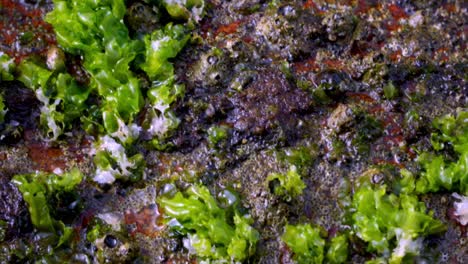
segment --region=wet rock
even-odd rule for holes
[[[200,181],[216,193],[230,187],[240,194],[239,201],[252,217],[261,237],[252,263],[287,263],[294,257],[280,240],[284,225],[307,222],[330,229],[339,229],[343,217],[340,196],[340,186],[351,181],[373,166],[410,167],[417,171],[414,163],[417,153],[412,150],[424,150],[430,147],[431,120],[436,116],[452,112],[467,104],[465,43],[466,13],[459,3],[432,1],[404,1],[384,3],[377,1],[347,1],[337,4],[332,1],[214,1],[207,1],[207,14],[196,31],[197,44],[191,41],[174,61],[178,83],[186,85],[186,96],[173,105],[182,123],[171,140],[174,146],[170,151],[144,151],[148,166],[147,178],[137,183],[125,185],[126,196],[118,182],[103,193],[88,184],[80,190],[87,210],[82,213],[80,227],[83,231],[96,213],[114,212],[105,217],[107,224],[121,226],[112,231],[112,237],[101,237],[100,246],[85,254],[104,256],[103,262],[168,263],[192,262],[195,257],[187,255],[180,236],[164,237],[168,233],[159,231],[160,212],[154,206],[156,191],[148,188],[135,192],[135,188],[150,186],[160,189],[167,183],[175,181],[179,188]],[[270,172],[284,170],[269,151],[291,146],[304,146],[302,139],[321,146],[316,160],[308,164],[303,176],[307,187],[297,202],[289,203],[276,199],[264,182]],[[37,169],[52,170],[58,165],[75,164],[68,148],[55,145],[33,145],[26,132],[17,138],[15,144],[24,137],[26,145],[20,142],[12,148],[0,144],[0,172],[6,171],[8,176],[18,173],[29,173]],[[427,251],[450,262],[466,263],[466,239],[444,217],[448,203],[439,203],[448,194],[434,194],[424,201],[437,217],[450,225],[446,235],[428,238]],[[26,206],[17,204],[21,196],[8,180],[0,181],[0,218],[9,225],[7,232],[8,239],[27,236],[32,231],[19,222],[28,220]],[[151,32],[166,18],[144,0],[127,1],[129,7],[126,22],[133,36]],[[13,100],[9,112],[20,126],[35,128],[38,115],[37,102],[28,104],[26,99],[36,97],[28,90],[16,109]],[[230,129],[225,144],[210,148],[206,143],[207,129],[214,126],[225,126]],[[81,58],[66,56],[68,70],[83,86],[89,83],[89,77],[81,66]],[[362,263],[369,259],[363,242],[351,237],[350,263]],[[30,47],[21,52],[15,49],[16,38],[5,39],[7,30],[0,34],[6,44],[0,50],[17,52],[16,60],[30,53]],[[17,11],[6,19],[23,28],[31,19]],[[383,89],[390,82],[400,91],[391,101],[382,97]],[[283,74],[281,67],[290,63],[292,74]],[[76,252],[75,261],[87,261],[83,254]],[[91,149],[75,144],[84,156]],[[44,44],[40,42],[36,50],[43,57]],[[4,95],[17,93],[17,87],[9,91],[9,83]],[[94,169],[92,165],[85,168],[90,176]],[[99,104],[99,98],[90,98],[90,103]],[[12,246],[16,250],[28,252],[21,247]],[[422,259],[431,264],[433,259]]]
[[[21,231],[26,231],[30,227],[29,218],[29,214],[26,207],[21,194],[15,185],[9,181],[9,179],[3,175],[0,175],[0,220],[6,222],[5,240],[8,240],[19,235]]]
[[[340,39],[350,38],[354,30],[356,20],[350,12],[346,13],[342,13],[336,12],[338,13],[331,13],[322,20],[322,24],[326,27],[327,36],[329,41],[336,41]]]
[[[51,26],[44,21],[44,17],[52,8],[52,1],[47,0],[13,1],[10,0],[6,1],[2,1],[2,7],[0,10],[0,29],[0,41],[3,45],[0,45],[0,51],[6,53],[18,63],[28,57],[41,56],[45,56],[50,46],[56,44],[55,35]]]
[[[343,104],[339,104],[337,108],[335,109],[327,120],[327,126],[336,132],[339,132],[340,128],[347,123],[353,120],[352,110],[347,106]]]
[[[212,49],[200,55],[200,56],[190,67],[188,71],[188,79],[192,82],[208,88],[228,82],[230,73],[232,73],[232,69],[231,66],[233,62],[229,57],[226,50]]]
[[[16,143],[22,138],[22,134],[25,129],[35,128],[37,125],[37,120],[39,116],[39,102],[36,98],[34,91],[25,87],[25,86],[18,82],[2,82],[0,85],[0,91],[4,98],[5,105],[8,110],[5,116],[5,122],[0,125],[0,142],[10,144]]]
[[[125,225],[135,227],[128,231],[131,235],[135,235],[136,233],[140,233],[147,236],[152,237],[157,237],[161,232],[162,228],[160,216],[161,215],[156,204],[151,204],[151,205],[143,207],[140,211],[136,212],[130,209],[126,211],[124,216],[125,220]]]
[[[297,121],[295,116],[300,113],[308,110],[312,102],[308,94],[298,88],[291,85],[283,74],[275,69],[264,69],[259,72],[256,79],[241,92],[235,95],[230,99],[234,109],[228,114],[227,121],[232,124],[234,128],[240,131],[250,133],[260,134],[279,125],[282,126],[291,125],[291,122]]]
[[[68,73],[72,75],[79,84],[85,86],[85,85],[89,85],[90,79],[90,75],[86,71],[83,66],[83,61],[81,57],[80,56],[76,56],[68,55],[66,61],[66,65]]]
[[[155,6],[149,5],[142,1],[134,1],[127,10],[126,20],[131,30],[137,34],[148,34],[152,32],[159,27],[159,23],[160,17],[160,13],[159,9]]]
[[[57,172],[55,173],[61,172],[65,170],[67,166],[67,160],[62,149],[61,148],[51,147],[46,146],[45,144],[32,143],[28,145],[29,151],[29,156],[34,164],[34,168],[42,171],[51,172]]]

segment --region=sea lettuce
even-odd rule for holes
[[[437,154],[433,152],[423,152],[418,156],[418,160],[423,169],[419,178],[416,183],[416,190],[420,193],[435,192],[443,189],[448,190],[456,190],[461,192],[465,195],[468,195],[468,112],[462,111],[455,116],[449,115],[434,119],[433,125],[436,130],[431,136],[431,142],[435,151],[443,151],[441,150],[453,151],[454,154],[452,158],[441,154]]]
[[[359,238],[368,243],[367,248],[369,252],[375,252],[380,257],[373,262],[378,263],[385,262],[400,263],[409,256],[418,254],[422,244],[422,240],[424,236],[441,232],[445,230],[445,226],[439,221],[434,219],[431,213],[427,213],[424,203],[419,201],[416,194],[420,193],[435,192],[441,190],[458,190],[467,195],[468,189],[468,175],[467,171],[468,157],[468,112],[460,111],[456,116],[448,115],[435,119],[433,123],[435,130],[431,135],[431,141],[434,151],[428,151],[420,153],[417,159],[423,169],[417,179],[409,171],[404,169],[400,171],[401,178],[389,188],[385,185],[372,184],[366,176],[359,180],[360,184],[356,187],[352,200],[352,213],[353,231]]]
[[[124,0],[97,0],[73,1],[54,0],[54,8],[46,17],[46,21],[53,25],[59,45],[67,52],[83,58],[83,66],[90,77],[89,86],[90,92],[98,97],[98,106],[90,106],[80,118],[86,131],[99,133],[96,149],[95,163],[97,168],[95,180],[100,183],[111,183],[116,179],[136,179],[141,173],[142,155],[131,155],[129,148],[142,132],[152,137],[150,146],[161,147],[161,143],[180,122],[170,108],[174,101],[183,96],[185,87],[175,82],[173,65],[168,60],[175,57],[187,42],[190,36],[186,26],[169,22],[165,26],[142,38],[132,39],[124,22],[126,8]],[[141,79],[131,70],[140,68],[146,73],[151,83],[145,98],[141,88]],[[52,120],[66,119],[67,115],[61,116],[57,111],[58,107],[55,101],[48,101],[50,115],[54,114]],[[136,117],[146,103],[149,106],[145,113],[143,122],[137,126]],[[84,97],[72,96],[70,101],[83,102]],[[68,112],[79,113],[80,108]],[[190,6],[200,5],[198,3],[189,3]],[[76,90],[70,89],[68,94]]]
[[[185,26],[170,23],[148,35],[144,36],[142,40],[130,38],[128,30],[123,21],[126,9],[123,0],[103,1],[72,1],[54,0],[55,9],[47,15],[46,20],[54,26],[59,44],[68,52],[85,57],[83,65],[91,77],[90,84],[91,88],[96,91],[102,100],[99,112],[102,116],[102,122],[107,133],[111,134],[117,131],[121,122],[128,126],[134,121],[136,115],[144,105],[144,100],[139,81],[129,67],[138,55],[143,56],[143,61],[138,67],[145,71],[152,83],[147,95],[152,108],[149,112],[151,122],[145,125],[150,135],[162,138],[168,130],[174,129],[178,124],[178,120],[169,109],[170,105],[183,94],[183,86],[175,84],[173,65],[167,60],[175,57],[184,46],[189,38],[188,32]],[[88,119],[87,125],[93,125],[92,121]],[[72,32],[69,28],[80,29]]]
[[[65,226],[63,222],[52,217],[51,212],[54,210],[49,203],[49,201],[53,196],[63,192],[72,192],[75,188],[82,180],[83,176],[78,169],[72,169],[71,171],[60,175],[39,172],[34,174],[17,175],[13,177],[12,182],[16,184],[28,206],[28,210],[30,214],[31,222],[38,231],[43,232],[48,232],[54,234],[56,237],[57,246],[59,246],[66,242],[70,239],[72,232],[72,228]]]
[[[287,173],[286,174],[274,173],[270,174],[267,178],[267,182],[271,182],[275,180],[279,180],[279,185],[274,188],[274,193],[285,198],[289,200],[302,194],[303,188],[304,190],[306,186],[298,172],[296,166],[291,165]]]
[[[173,58],[178,54],[185,45],[189,38],[186,27],[179,25],[175,25],[172,23],[168,23],[161,29],[155,31],[150,35],[145,36],[144,40],[146,48],[145,55],[145,62],[140,66],[147,74],[151,80],[165,80],[172,78],[174,70],[173,66],[167,59]]]
[[[184,192],[178,192],[172,197],[160,197],[158,201],[168,218],[168,224],[171,228],[187,236],[184,243],[185,247],[189,249],[190,253],[197,255],[201,260],[243,261],[255,252],[256,244],[259,238],[259,234],[251,225],[253,221],[248,215],[242,215],[237,208],[233,208],[233,214],[227,214],[228,210],[221,208],[214,197],[212,196],[207,188],[201,185],[193,185]]]
[[[200,20],[202,15],[204,4],[204,0],[161,0],[164,6],[171,17],[178,19],[183,19],[188,20],[186,19],[192,18],[196,21]]]
[[[290,225],[289,224],[285,226],[285,230],[281,238],[284,242],[291,250],[294,254],[293,258],[300,264],[304,263],[318,264],[323,263],[324,257],[324,253],[325,241],[320,235],[320,229],[312,227],[310,224]]]
[[[219,125],[221,126],[214,126],[210,127],[207,131],[208,137],[208,142],[210,146],[215,146],[220,142],[227,139],[228,133],[228,127],[223,125]]]
[[[177,55],[185,45],[190,37],[187,25],[168,23],[161,28],[139,39],[132,39],[124,22],[126,8],[123,0],[101,1],[76,1],[54,0],[55,9],[46,16],[46,20],[54,26],[58,42],[65,51],[77,55],[83,56],[84,60],[83,65],[90,76],[90,87],[100,98],[99,108],[94,108],[89,115],[81,118],[87,131],[105,131],[109,135],[119,134],[123,127],[132,127],[135,123],[136,115],[141,111],[146,99],[149,107],[145,112],[145,117],[142,126],[147,134],[152,137],[150,145],[160,148],[164,145],[162,141],[177,127],[180,121],[170,108],[173,103],[184,94],[184,87],[175,81],[173,65],[169,60]],[[169,1],[161,3],[168,8],[203,8],[203,1]],[[145,98],[141,90],[141,83],[131,69],[130,64],[143,70],[147,75],[151,83]],[[126,146],[132,143],[139,134],[126,133],[135,137],[117,137],[119,143]],[[70,28],[77,29],[70,32]]]
[[[301,224],[295,225],[287,224],[281,239],[293,253],[293,259],[300,264],[314,264],[329,263],[334,264],[346,262],[348,257],[348,234],[340,234],[335,236],[328,241],[322,237],[323,230],[319,227],[313,227],[309,224]]]
[[[163,28],[155,31],[150,35],[146,35],[144,39],[145,47],[145,60],[140,66],[142,70],[146,72],[152,82],[151,86],[147,93],[147,96],[151,106],[148,112],[147,121],[144,125],[149,135],[156,138],[151,142],[156,148],[160,144],[161,140],[168,136],[168,132],[174,130],[178,125],[180,121],[171,110],[171,106],[176,100],[184,95],[185,90],[184,86],[180,84],[176,84],[174,74],[174,67],[168,60],[175,57],[187,43],[189,36],[186,27],[169,23]]]
[[[52,72],[32,61],[24,60],[18,67],[20,74],[17,79],[22,82],[25,86],[35,91],[35,90],[47,87],[47,83],[53,72]]]
[[[149,135],[153,136],[154,138],[151,143],[154,147],[158,148],[162,145],[161,141],[169,135],[169,132],[174,130],[179,126],[180,121],[170,107],[177,99],[183,97],[185,90],[184,85],[179,84],[175,84],[173,77],[163,81],[154,81],[152,86],[147,94],[150,102],[150,108],[148,109],[147,120],[143,125]]]
[[[13,73],[15,68],[15,64],[13,59],[12,59],[6,54],[0,51],[0,81],[9,81],[14,80],[14,76]]]
[[[129,40],[127,29],[123,22],[123,19],[126,12],[126,7],[124,1],[120,0],[86,0],[80,1],[74,0],[70,1],[58,0],[53,0],[54,8],[46,17],[46,21],[53,25],[56,33],[58,43],[70,53],[94,52],[103,50],[105,45],[116,41],[121,44]]]
[[[407,178],[413,176],[408,173],[404,173],[403,177],[399,184],[399,195],[390,192],[385,184],[381,185],[373,184],[367,179],[363,179],[357,187],[352,198],[352,227],[354,234],[367,243],[367,251],[374,252],[384,258],[388,258],[390,263],[401,263],[404,257],[408,255],[417,255],[420,249],[422,240],[422,236],[439,233],[445,230],[445,226],[439,221],[433,218],[431,214],[426,212],[427,210],[423,202],[420,202],[414,194],[414,181]]]
[[[29,60],[24,60],[18,67],[19,75],[18,80],[34,91],[38,99],[42,104],[40,108],[41,112],[40,121],[41,125],[52,140],[56,139],[62,134],[65,129],[70,129],[74,120],[76,120],[83,114],[87,107],[85,102],[89,96],[90,90],[86,87],[79,85],[69,73],[50,71],[37,63]]]
[[[4,102],[4,99],[1,93],[0,96],[0,123],[1,125],[4,121],[5,116],[7,111],[7,109]]]
[[[125,4],[123,0],[103,1],[70,1],[54,0],[54,10],[46,15],[46,21],[52,24],[56,33],[58,43],[67,51],[73,54],[84,56],[83,66],[91,77],[90,86],[102,98],[101,111],[104,127],[109,134],[117,131],[120,120],[127,124],[130,123],[143,106],[144,102],[140,87],[140,82],[129,68],[130,63],[134,60],[137,55],[143,51],[143,45],[140,41],[130,39],[128,30],[123,21],[126,10]]]
[[[0,51],[0,81],[10,81],[14,79],[13,72],[15,68],[15,65],[13,59],[12,59],[6,54]],[[0,94],[0,124],[4,122],[4,118],[7,111],[2,94]]]
[[[95,181],[101,184],[112,184],[116,179],[137,181],[139,179],[145,163],[143,156],[139,153],[132,155],[128,155],[126,149],[113,138],[107,135],[101,137],[96,144],[97,152],[94,158],[94,162],[96,166],[96,170],[94,178]]]
[[[346,263],[348,256],[348,248],[349,244],[347,235],[345,234],[341,234],[332,238],[329,243],[328,248],[326,255],[326,262],[331,264]]]

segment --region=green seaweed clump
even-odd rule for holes
[[[144,46],[141,41],[130,39],[128,30],[123,21],[126,10],[124,2],[120,0],[108,1],[69,1],[55,0],[53,11],[47,14],[46,21],[52,24],[56,33],[58,42],[65,51],[77,55],[81,55],[84,59],[83,66],[91,77],[90,82],[90,87],[97,92],[101,99],[100,111],[104,128],[108,134],[117,133],[122,130],[121,126],[131,121],[140,110],[144,103],[139,81],[130,69],[130,64],[139,53],[143,52]],[[127,141],[126,134],[119,138],[123,142]]]
[[[415,187],[413,175],[402,170],[402,178],[399,183],[399,195],[390,192],[385,185],[373,185],[368,178],[361,179],[361,183],[355,190],[352,200],[352,229],[355,235],[367,243],[367,248],[368,252],[376,252],[381,258],[388,259],[389,263],[401,263],[406,259],[419,254],[422,244],[422,236],[439,233],[445,230],[445,226],[439,221],[433,218],[431,214],[426,213],[427,210],[423,202],[419,201],[417,196],[414,195]]]
[[[204,0],[192,0],[182,1],[166,0],[162,0],[163,4],[170,16],[176,19],[184,19],[186,20],[190,18],[194,19],[196,21],[200,20],[202,16],[204,5]]]
[[[165,213],[170,219],[167,224],[174,230],[186,236],[184,240],[184,246],[188,249],[190,253],[195,255],[202,260],[207,260],[233,262],[242,262],[255,253],[256,245],[259,238],[259,234],[251,225],[253,221],[250,216],[241,214],[237,208],[221,208],[215,199],[206,187],[199,185],[193,185],[184,192],[177,192],[172,198],[164,197],[159,198],[159,202]]]
[[[277,180],[279,181],[279,185],[275,186],[273,190],[275,194],[285,198],[286,200],[290,200],[290,199],[301,195],[306,186],[297,170],[296,166],[292,165],[286,174],[274,173],[270,174],[267,178],[267,182],[271,182]]]
[[[214,126],[210,127],[207,131],[208,137],[208,142],[210,146],[215,146],[220,142],[227,139],[228,135],[228,127],[221,125],[219,126]]]
[[[326,259],[327,263],[333,264],[344,263],[347,261],[348,255],[348,248],[349,244],[348,242],[348,238],[346,234],[343,234],[333,237],[329,243],[328,248],[326,255]]]
[[[14,77],[13,72],[15,68],[15,64],[13,60],[6,54],[0,51],[0,81],[10,81],[14,80]]]
[[[0,123],[1,125],[4,121],[7,110],[7,109],[4,103],[4,99],[2,95],[0,93]]]
[[[70,129],[74,121],[82,115],[87,107],[85,103],[90,92],[88,88],[80,85],[75,81],[71,75],[65,72],[55,71],[51,71],[37,63],[29,60],[25,60],[18,67],[20,74],[17,79],[34,91],[38,99],[42,104],[41,109],[40,124],[52,140],[56,140],[66,129]]]
[[[140,39],[131,39],[127,28],[123,21],[126,11],[125,3],[121,0],[105,1],[72,1],[54,0],[54,10],[47,15],[46,20],[54,26],[58,43],[69,53],[83,56],[84,60],[83,65],[90,77],[90,87],[92,91],[96,92],[101,101],[98,109],[87,117],[81,118],[86,128],[97,127],[99,131],[105,130],[107,134],[117,139],[123,144],[129,145],[138,136],[140,128],[132,124],[145,103],[145,98],[142,93],[140,81],[130,67],[142,69],[148,76],[152,83],[147,95],[153,114],[143,126],[151,136],[158,136],[159,140],[165,137],[167,132],[178,125],[178,121],[174,114],[168,112],[169,107],[179,96],[183,95],[183,86],[175,84],[173,66],[168,60],[175,57],[184,46],[189,38],[188,30],[186,26],[169,23],[162,28]],[[70,31],[70,27],[76,30]]]
[[[286,225],[285,228],[284,234],[282,235],[282,239],[291,250],[294,254],[294,258],[299,264],[306,263],[323,263],[324,257],[324,253],[325,241],[320,235],[320,229],[314,228],[309,224],[305,224],[303,225]]]
[[[67,84],[69,88],[64,92],[48,93],[48,72],[40,71],[36,74],[23,68],[24,75],[31,79],[38,75],[42,89],[36,89],[37,96],[45,106],[41,110],[47,128],[53,132],[53,139],[57,139],[64,129],[67,121],[79,116],[84,129],[89,133],[98,135],[95,161],[97,169],[93,180],[101,184],[111,184],[117,179],[125,180],[141,178],[142,156],[133,153],[131,147],[143,132],[149,140],[149,145],[159,149],[166,148],[164,141],[178,125],[180,121],[169,107],[184,94],[184,86],[176,83],[173,65],[169,60],[178,54],[190,38],[189,26],[169,22],[150,34],[132,39],[124,22],[126,11],[125,0],[97,0],[73,1],[54,0],[54,9],[46,15],[46,20],[54,27],[58,43],[66,52],[83,58],[83,66],[90,78],[88,88],[80,90],[68,76],[59,74],[57,78],[52,84]],[[196,9],[202,14],[204,1],[190,1],[180,6],[177,2],[167,2],[177,4],[180,8]],[[70,100],[77,106],[77,111],[60,112]],[[145,94],[141,86],[145,78],[151,82]],[[147,108],[138,123],[136,116],[146,104]],[[134,71],[140,69],[148,76],[139,76]],[[85,102],[97,104],[84,107],[86,111],[81,114]],[[29,87],[34,86],[34,82],[22,81]],[[88,94],[92,97],[89,101]]]
[[[433,125],[436,130],[431,136],[431,142],[434,150],[439,151],[445,150],[454,152],[453,157],[448,157],[441,154],[436,154],[429,152],[423,152],[418,157],[418,161],[424,169],[416,183],[416,189],[418,193],[436,192],[442,189],[449,190],[457,190],[461,192],[465,195],[468,195],[468,112],[462,110],[456,117],[452,115],[448,115],[438,118],[433,121]]]
[[[0,82],[3,81],[9,81],[14,80],[13,72],[15,68],[15,65],[12,59],[6,54],[0,51]],[[5,115],[7,111],[2,94],[0,94],[0,124],[4,122]]]
[[[321,229],[312,227],[310,224],[288,225],[285,226],[285,231],[281,238],[282,240],[294,254],[292,258],[300,264],[304,264],[339,263],[345,263],[348,257],[348,242],[347,235],[343,234],[333,237],[330,241],[326,241],[321,235]]]
[[[51,233],[55,238],[57,248],[70,240],[73,229],[65,225],[61,220],[57,220],[52,216],[53,208],[50,201],[54,199],[59,199],[61,194],[74,192],[75,187],[82,181],[83,176],[78,169],[74,169],[69,172],[60,175],[44,173],[39,173],[23,175],[17,175],[13,177],[12,182],[16,184],[23,196],[24,201],[27,203],[31,221],[37,231],[42,232]]]

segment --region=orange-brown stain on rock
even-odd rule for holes
[[[34,5],[28,4],[24,1],[6,0],[0,0],[0,18],[0,43],[5,44],[0,46],[0,51],[4,52],[14,59],[16,63],[20,63],[24,59],[32,55],[37,55],[44,56],[50,45],[56,44],[56,41],[52,26],[44,21],[44,17],[48,10],[48,7],[41,5]],[[31,34],[31,39],[26,44],[23,38],[26,34]]]
[[[156,204],[154,204],[147,206],[143,207],[140,211],[136,212],[133,210],[127,210],[124,216],[125,224],[129,227],[128,230],[131,235],[136,235],[136,233],[140,233],[153,238],[158,236],[163,228],[162,222],[161,215]]]
[[[408,18],[408,16],[405,11],[401,7],[396,4],[390,4],[388,7],[390,13],[394,19],[399,20],[404,18]]]
[[[39,143],[31,143],[28,147],[28,152],[29,156],[34,163],[33,168],[37,170],[48,172],[53,172],[56,168],[64,170],[67,168],[67,161],[62,149],[55,147],[48,147],[43,144]]]
[[[226,34],[224,35],[229,35],[235,33],[240,25],[241,23],[241,21],[235,21],[235,22],[225,25],[220,26],[217,30],[215,35],[217,36],[218,35],[222,33]]]

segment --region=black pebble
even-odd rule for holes
[[[112,235],[107,235],[105,238],[104,243],[110,248],[114,248],[116,247],[118,242],[117,238],[116,238]]]

